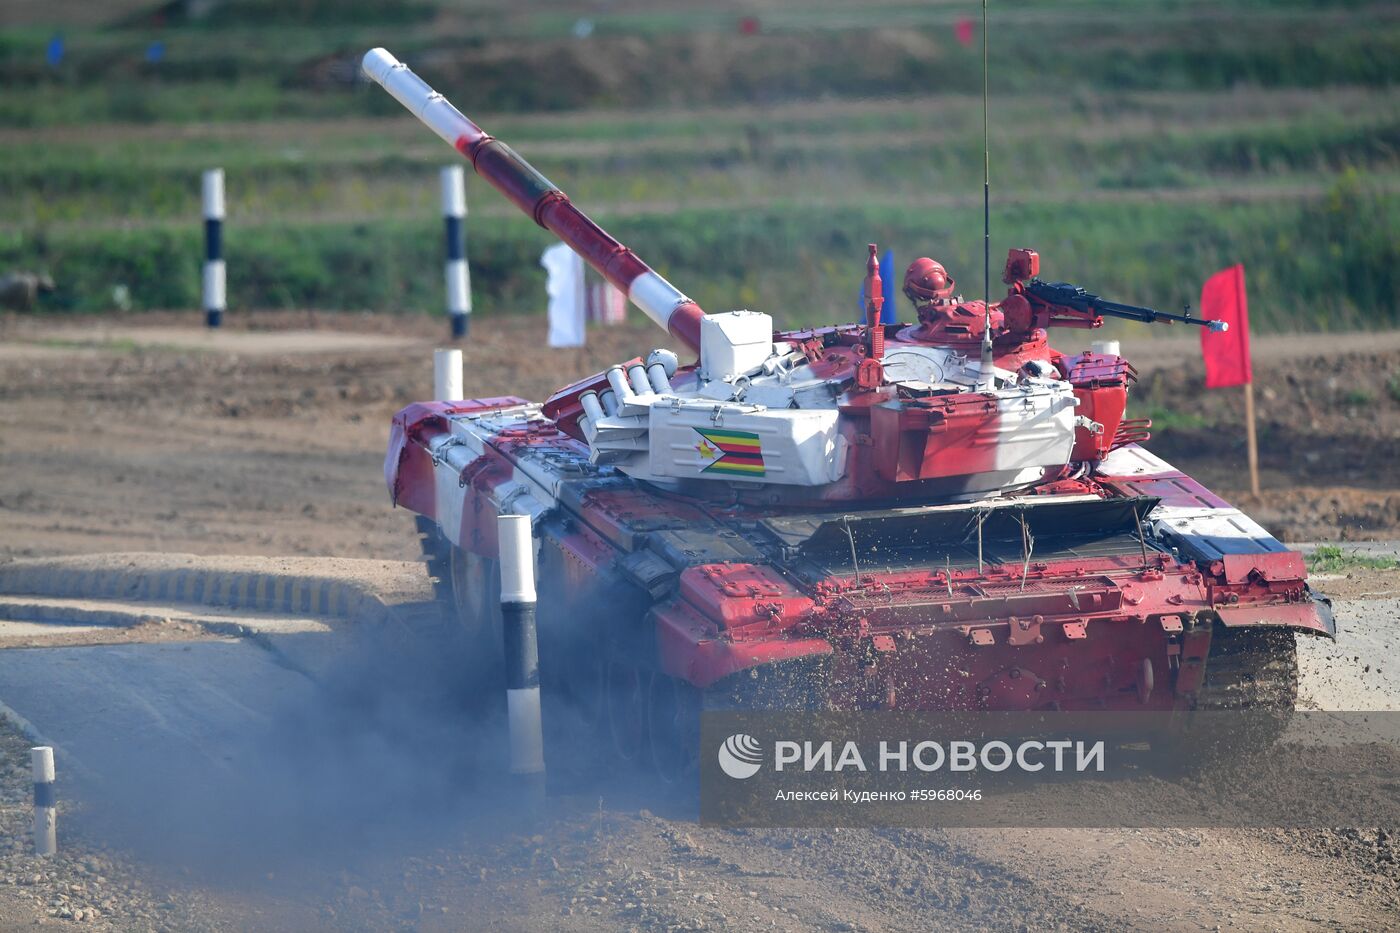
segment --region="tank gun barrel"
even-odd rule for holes
[[[647,315],[693,351],[699,353],[702,309],[572,204],[568,196],[508,146],[488,134],[385,49],[375,48],[366,53],[361,64],[365,73],[472,163],[474,170],[526,214],[560,238]]]
[[[1223,321],[1198,318],[1109,301],[1087,292],[1084,288],[1067,283],[1048,283],[1033,279],[1025,288],[1026,294],[1052,306],[1067,307],[1083,313],[1152,323],[1158,320],[1202,326],[1217,332],[1225,331],[1228,325]]]

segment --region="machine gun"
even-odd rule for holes
[[[1004,309],[1014,303],[1009,300],[1016,295],[1030,305],[1029,321],[1022,317],[1022,327],[1027,323],[1034,327],[1060,326],[1090,328],[1101,326],[1103,317],[1112,317],[1148,323],[1162,321],[1203,326],[1214,332],[1224,332],[1229,328],[1226,322],[1192,317],[1188,314],[1175,314],[1106,300],[1078,286],[1067,283],[1048,283],[1039,279],[1039,256],[1035,251],[1027,249],[1010,249],[1002,281],[1012,288]]]
[[[1160,320],[1172,323],[1181,323],[1203,326],[1214,332],[1223,332],[1229,327],[1224,321],[1195,318],[1185,314],[1174,314],[1153,309],[1109,301],[1088,292],[1081,287],[1067,283],[1048,283],[1035,279],[1025,285],[1024,292],[1027,297],[1053,307],[1072,309],[1084,314],[1090,314],[1100,317],[1112,317],[1150,323]]]

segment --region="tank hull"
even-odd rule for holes
[[[1214,646],[1235,630],[1272,629],[1330,635],[1335,631],[1327,605],[1309,590],[1302,558],[1197,482],[1134,444],[1115,450],[1089,476],[977,502],[794,512],[678,496],[589,463],[587,449],[523,399],[507,398],[411,405],[396,416],[385,475],[395,500],[437,525],[441,546],[483,562],[477,586],[495,557],[495,518],[505,511],[533,516],[540,545],[541,663],[584,708],[610,679],[638,697],[660,678],[719,704],[782,708],[990,710],[1190,710],[1200,705]],[[456,605],[489,605],[490,600],[463,593]]]

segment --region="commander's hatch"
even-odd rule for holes
[[[1026,543],[1030,543],[1031,561],[1066,560],[1141,555],[1143,548],[1155,553],[1161,550],[1139,532],[1139,524],[1160,502],[1156,496],[1104,499],[1086,496],[1003,499],[973,503],[856,512],[785,515],[763,519],[759,525],[783,548],[793,572],[814,582],[821,577],[871,571],[978,567],[979,539],[983,565],[1020,565],[1026,560]]]

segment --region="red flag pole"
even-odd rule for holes
[[[1247,454],[1252,495],[1258,498],[1260,493],[1255,405],[1251,371],[1250,377],[1244,384],[1245,413],[1247,432]],[[1236,276],[1237,298],[1237,308],[1247,308],[1244,290],[1244,276],[1242,272]]]
[[[1243,266],[1236,264],[1209,277],[1202,290],[1201,311],[1206,317],[1220,320],[1223,326],[1218,330],[1201,331],[1201,343],[1206,372],[1206,388],[1221,388],[1240,385],[1244,391],[1247,449],[1251,493],[1257,497],[1260,493],[1256,420],[1248,330],[1247,300]]]
[[[1244,383],[1245,414],[1247,425],[1247,448],[1251,487],[1252,494],[1257,498],[1260,494],[1260,488],[1258,466],[1258,454],[1255,421],[1255,413],[1254,394],[1252,382]]]

